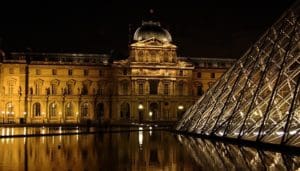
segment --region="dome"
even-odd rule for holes
[[[167,42],[171,42],[172,40],[170,33],[165,29],[161,27],[159,22],[147,21],[149,22],[143,22],[141,27],[140,27],[135,31],[133,39],[135,41],[140,41],[152,38],[155,38],[165,43]]]

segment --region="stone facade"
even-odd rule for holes
[[[94,122],[107,121],[113,122],[120,121],[174,121],[181,117],[185,110],[195,102],[235,61],[231,59],[220,59],[198,58],[177,57],[176,51],[177,47],[171,43],[170,34],[167,40],[162,35],[150,37],[148,31],[146,37],[139,28],[139,33],[134,36],[138,37],[142,35],[145,39],[138,40],[131,44],[129,50],[130,54],[128,59],[112,61],[109,55],[93,54],[42,53],[1,53],[0,76],[0,122],[22,122],[24,118],[28,123],[69,123],[84,122],[89,119]]]

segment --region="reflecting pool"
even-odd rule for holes
[[[140,170],[144,171],[153,170],[182,171],[215,170],[297,170],[300,166],[300,160],[299,156],[295,156],[273,152],[265,151],[259,151],[255,149],[246,147],[240,147],[233,145],[227,145],[197,138],[187,137],[160,130],[151,129],[146,130],[141,127],[137,129],[128,131],[119,131],[90,134],[66,135],[28,137],[0,138],[0,147],[2,154],[0,157],[0,170],[36,170],[40,171],[53,170],[79,171],[83,170],[105,170],[109,171],[113,170],[124,171],[131,170],[136,171]]]
[[[181,144],[177,142],[176,137],[168,132],[151,130],[146,132],[142,127],[136,131],[105,133],[72,135],[44,136],[33,137],[3,138],[0,139],[0,147],[2,154],[0,157],[0,170],[36,170],[40,171],[53,170],[59,171],[60,170],[92,170],[90,171],[99,170],[116,170],[120,171],[133,170],[198,170],[195,162],[185,150],[181,146]]]

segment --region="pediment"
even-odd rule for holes
[[[155,46],[166,47],[166,46],[168,47],[172,47],[176,48],[176,46],[170,43],[166,43],[161,41],[160,40],[155,38],[156,37],[154,37],[144,40],[136,42],[130,45],[133,46],[140,46],[138,47],[145,46],[151,46],[149,47],[153,46],[151,47]]]

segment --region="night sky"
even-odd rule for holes
[[[85,1],[64,3],[52,1],[50,2],[14,2],[10,1],[1,5],[0,15],[1,23],[0,27],[1,47],[7,51],[23,51],[29,48],[35,52],[70,52],[93,53],[111,53],[116,56],[121,57],[127,57],[128,51],[129,35],[134,33],[135,29],[141,25],[142,20],[149,18],[149,10],[154,9],[154,15],[171,34],[173,39],[173,43],[178,46],[178,56],[199,57],[238,58],[248,49],[250,45],[256,41],[261,34],[279,18],[283,11],[287,9],[295,0],[247,0],[233,1],[225,0],[212,2],[200,1],[195,1],[187,3],[189,1],[182,1],[178,2],[174,1],[162,1],[158,3],[155,1],[133,1],[118,3],[115,1],[105,1],[91,2]]]

